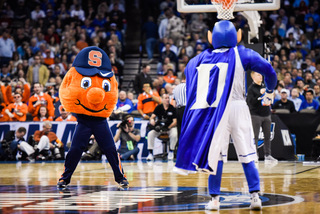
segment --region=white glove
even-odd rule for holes
[[[264,106],[269,106],[273,103],[274,99],[274,94],[272,89],[272,92],[267,92],[267,91],[258,98],[258,100],[261,100],[261,104]]]

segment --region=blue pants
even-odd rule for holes
[[[107,158],[109,163],[113,170],[115,181],[119,183],[124,179],[124,174],[122,168],[120,159],[116,150],[115,144],[106,119],[105,118],[101,118],[86,116],[78,116],[78,124],[75,131],[72,142],[71,147],[66,157],[65,164],[65,169],[60,179],[58,180],[64,180],[68,184],[70,183],[71,177],[79,162],[81,158],[83,152],[88,145],[90,136],[93,134],[100,148]]]
[[[157,39],[153,38],[148,38],[146,41],[146,49],[148,57],[148,59],[152,59],[153,57],[154,50],[157,42]]]
[[[254,161],[253,161],[249,163],[242,163],[243,168],[244,170],[248,185],[250,194],[251,193],[260,191],[260,180],[258,171],[255,165]],[[216,175],[209,175],[208,182],[208,184],[209,194],[214,195],[220,195],[220,191],[222,175],[223,167],[223,161],[219,161],[218,164],[217,171]]]
[[[138,147],[136,147],[132,150],[124,149],[119,149],[118,152],[120,153],[123,160],[127,160],[131,155],[134,155],[135,157],[135,159],[140,150]]]

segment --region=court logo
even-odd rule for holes
[[[259,139],[258,142],[258,147],[259,149],[262,145],[263,147],[264,141],[264,134],[262,130],[262,127],[260,127],[258,139]],[[271,142],[274,138],[275,134],[275,122],[271,122],[270,136],[270,140]]]
[[[3,186],[1,189],[1,196],[0,203],[3,209],[9,212],[18,212],[29,211],[33,213],[42,212],[51,212],[64,211],[68,213],[73,213],[99,211],[110,213],[144,213],[195,211],[203,211],[210,198],[206,188],[200,187],[133,187],[126,191],[118,191],[115,186],[71,186],[68,191],[60,192],[56,189],[56,186]],[[239,192],[222,192],[221,197],[221,210],[238,209],[249,209],[250,203],[250,195]],[[288,195],[272,194],[263,194],[261,197],[263,207],[285,205],[302,202],[302,198]]]

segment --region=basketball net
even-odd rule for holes
[[[211,3],[216,7],[218,15],[217,18],[220,19],[227,20],[234,19],[233,13],[235,5],[235,3],[238,1],[236,0],[211,0]]]

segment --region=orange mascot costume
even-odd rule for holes
[[[119,157],[116,150],[115,144],[106,119],[112,112],[117,102],[118,96],[118,84],[114,76],[109,58],[103,50],[97,47],[92,46],[83,49],[79,52],[74,61],[72,66],[65,76],[60,87],[59,96],[62,104],[66,111],[71,112],[76,114],[78,123],[73,137],[71,146],[65,161],[65,169],[61,177],[58,182],[57,187],[63,189],[70,183],[71,177],[81,157],[84,150],[87,146],[91,135],[93,134],[102,151],[106,156],[113,170],[115,179],[120,188],[125,188],[129,184],[124,175]]]

